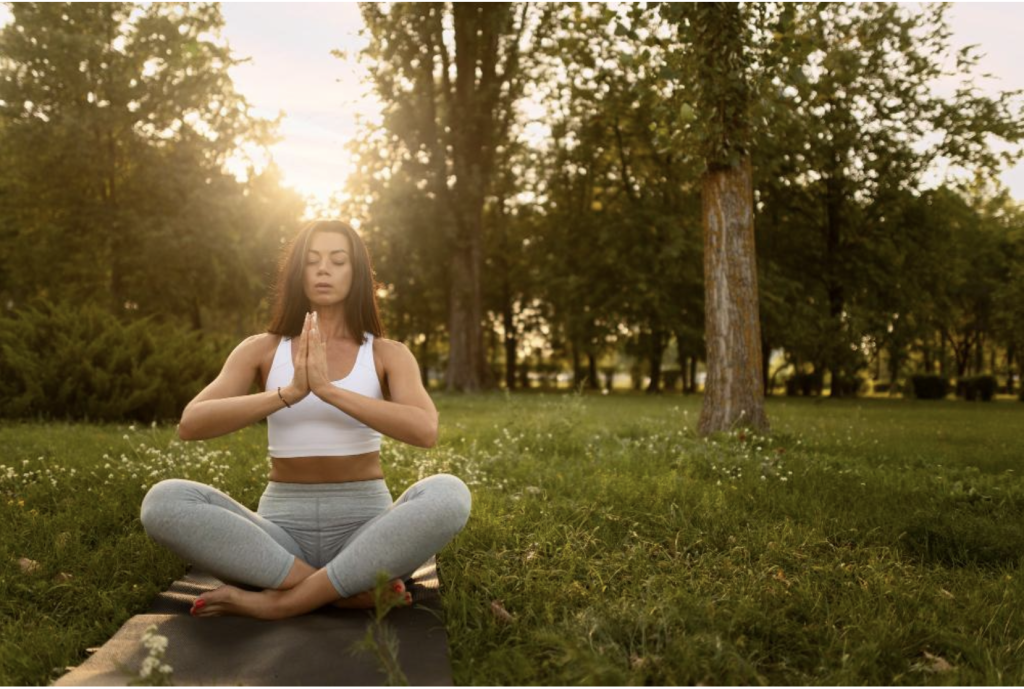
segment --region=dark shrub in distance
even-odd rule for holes
[[[997,387],[997,382],[994,376],[988,375],[966,378],[958,382],[958,395],[962,395],[966,401],[983,401],[987,402],[992,401]]]
[[[940,375],[929,374],[911,376],[910,382],[914,397],[918,399],[943,399],[949,392],[950,388],[949,381]]]

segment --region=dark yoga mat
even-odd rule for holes
[[[188,614],[195,597],[222,584],[212,576],[191,572],[157,597],[148,613],[132,617],[86,661],[56,681],[55,686],[124,686],[137,675],[148,652],[140,643],[145,629],[155,623],[159,634],[169,638],[163,662],[173,667],[172,682],[177,685],[214,685],[315,686],[384,685],[386,678],[374,657],[367,653],[351,654],[349,648],[365,635],[371,612],[326,607],[298,617],[273,622],[234,617],[194,618]],[[452,685],[446,633],[442,621],[435,561],[433,557],[416,572],[407,586],[413,595],[413,606],[392,609],[385,618],[399,638],[398,660],[411,685]]]

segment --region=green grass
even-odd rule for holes
[[[861,400],[771,399],[768,408],[774,432],[769,439],[737,433],[705,441],[694,436],[701,399],[682,397],[537,395],[436,396],[443,428],[440,444],[429,452],[386,440],[383,453],[389,484],[395,496],[420,477],[443,471],[461,476],[474,492],[473,516],[463,533],[438,556],[456,684],[1024,684],[1024,621],[1021,617],[1024,496],[1022,479],[1024,404]],[[179,444],[170,428],[49,424],[6,424],[0,430],[0,513],[0,683],[43,684],[86,657],[85,648],[100,644],[185,570],[183,563],[148,540],[137,520],[145,485],[173,475],[213,483],[253,508],[264,486],[266,430],[256,427],[212,442]],[[12,559],[36,559],[42,571],[25,575]],[[503,621],[491,608],[496,600],[513,618]],[[61,571],[73,575],[66,583],[53,580]]]

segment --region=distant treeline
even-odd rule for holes
[[[1024,213],[995,182],[997,171],[1018,156],[1024,125],[1019,94],[988,94],[966,87],[943,99],[928,88],[949,56],[966,85],[976,81],[976,52],[950,47],[944,7],[800,4],[744,6],[749,65],[702,64],[691,49],[686,14],[631,5],[498,4],[486,7],[425,3],[363,4],[369,40],[364,56],[385,114],[352,144],[358,170],[332,211],[357,221],[374,259],[388,335],[410,344],[425,371],[448,369],[454,333],[481,337],[484,386],[524,387],[536,375],[570,371],[576,385],[603,386],[617,370],[648,380],[647,390],[696,390],[705,351],[701,177],[707,162],[699,137],[715,124],[696,106],[700,70],[742,73],[751,87],[750,131],[763,354],[782,350],[785,363],[764,370],[769,390],[806,375],[836,395],[857,394],[867,379],[908,391],[914,373],[961,379],[989,374],[1012,393],[1024,341]],[[254,118],[226,71],[237,59],[217,34],[223,22],[217,4],[14,3],[12,22],[0,31],[0,302],[5,415],[169,417],[214,374],[230,344],[262,328],[280,247],[297,227],[304,205],[271,167],[240,180],[225,170],[228,159],[270,143],[276,123]],[[56,323],[95,343],[134,342],[109,380],[96,372],[114,364],[100,348],[83,352],[45,338]],[[49,347],[64,367],[81,354],[92,378],[46,383]],[[924,178],[941,160],[962,173],[933,189]],[[161,376],[165,398],[149,398],[138,376]],[[174,356],[189,370],[172,385]]]

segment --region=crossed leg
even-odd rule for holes
[[[408,574],[447,544],[463,527],[469,516],[471,500],[468,488],[454,476],[442,474],[426,478],[411,486],[392,506],[363,525],[326,567],[310,572],[314,568],[296,563],[285,579],[298,582],[289,588],[250,592],[226,585],[200,597],[203,603],[195,613],[200,616],[231,614],[266,619],[280,619],[305,613],[327,604],[339,604],[349,607],[372,585],[378,571],[385,571],[391,576]],[[402,589],[395,587],[395,595],[403,594]]]
[[[269,592],[288,590],[298,585],[318,570],[305,561],[302,548],[288,532],[278,525],[247,508],[217,489],[197,482],[180,479],[170,479],[156,484],[147,494],[141,506],[141,520],[147,533],[158,542],[193,564],[225,581],[263,588]],[[358,592],[345,598],[335,595],[334,603],[340,607],[373,607],[372,592]],[[193,609],[194,614],[206,606],[212,593],[200,597]],[[401,581],[392,583],[394,595],[405,594]],[[216,591],[229,588],[242,593],[252,593],[232,587],[222,587]]]

